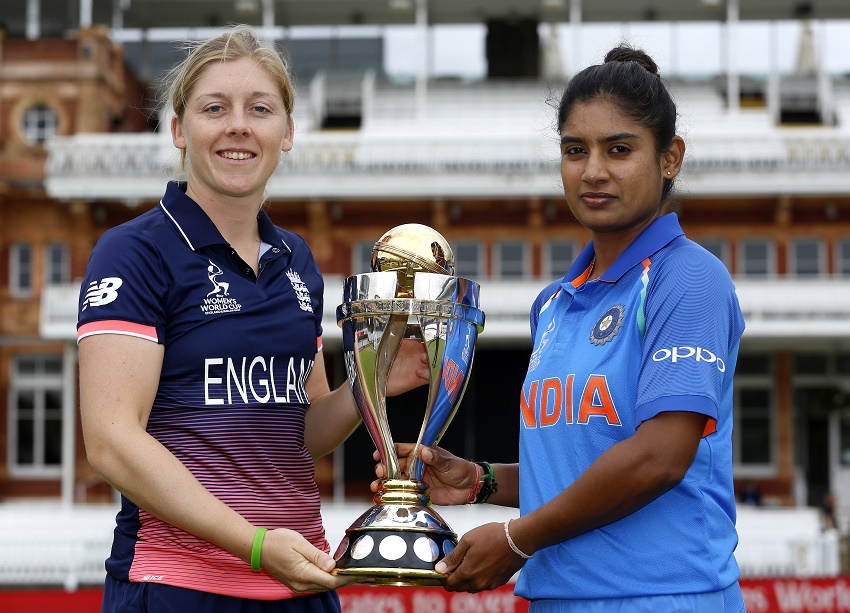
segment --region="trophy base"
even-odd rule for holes
[[[334,574],[357,577],[356,583],[402,586],[439,586],[445,575],[436,572],[434,568],[437,563],[457,546],[457,536],[440,516],[427,505],[377,504],[364,514],[348,529],[334,556],[337,562]]]
[[[438,587],[442,585],[441,580],[445,579],[445,575],[432,571],[422,571],[410,569],[360,568],[356,569],[335,569],[331,574],[345,576],[353,576],[357,578],[356,583],[385,586],[412,587]]]

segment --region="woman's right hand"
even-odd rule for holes
[[[288,529],[277,529],[267,532],[264,539],[261,557],[261,568],[296,593],[307,592],[319,592],[339,588],[356,580],[355,576],[339,576],[331,574],[336,562],[331,555],[315,547],[299,533]]]
[[[477,472],[475,464],[467,460],[460,458],[441,448],[421,446],[419,450],[419,457],[424,466],[422,480],[429,485],[429,498],[435,505],[462,505],[467,503],[476,484]],[[414,445],[410,443],[396,443],[395,445],[402,473],[406,478],[407,468],[410,463]],[[386,478],[386,468],[380,461],[380,455],[376,449],[372,458],[379,462],[376,467],[377,480],[372,482],[371,489],[375,493],[379,490],[381,481]]]

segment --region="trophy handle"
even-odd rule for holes
[[[376,359],[375,372],[376,407],[376,414],[380,439],[374,441],[385,464],[387,472],[386,479],[391,480],[400,478],[401,472],[398,457],[395,449],[387,416],[386,397],[387,383],[394,359],[398,352],[406,330],[408,317],[406,313],[391,315],[379,343]]]
[[[432,329],[436,334],[424,334],[431,370],[431,382],[425,415],[408,470],[409,478],[414,481],[421,481],[424,466],[419,457],[419,446],[432,446],[438,443],[456,413],[465,391],[472,362],[478,329],[475,322],[462,318],[428,318],[420,317],[423,330]]]

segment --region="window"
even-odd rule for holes
[[[794,275],[801,277],[815,277],[820,275],[824,272],[823,261],[824,263],[822,241],[818,239],[809,238],[793,240],[789,252],[789,271]]]
[[[821,375],[829,372],[831,365],[831,355],[826,353],[801,351],[802,352],[795,352],[792,358],[792,367],[795,375]]]
[[[12,360],[12,373],[9,420],[10,431],[8,452],[10,470],[14,475],[26,477],[39,476],[55,477],[60,473],[62,457],[63,369],[62,356],[18,356]]]
[[[727,243],[724,239],[716,238],[706,238],[695,241],[700,245],[716,257],[728,268],[728,252]]]
[[[767,387],[750,387],[742,385],[736,394],[738,400],[736,409],[737,413],[736,424],[738,443],[735,448],[739,463],[743,465],[769,465],[771,461],[771,418],[772,390]]]
[[[750,277],[766,277],[775,274],[775,268],[774,247],[772,241],[765,239],[751,239],[742,241],[741,248],[741,264],[740,269],[743,275]]]
[[[521,278],[528,275],[528,269],[527,244],[523,241],[510,240],[497,242],[494,248],[494,275],[501,278]]]
[[[49,138],[56,134],[58,125],[58,118],[56,112],[47,105],[39,104],[32,106],[25,111],[22,123],[22,130],[24,139],[29,143],[33,145],[41,145]]]
[[[351,274],[353,275],[371,272],[371,259],[375,242],[361,241],[354,245],[352,256]]]
[[[556,279],[564,276],[567,272],[580,251],[579,246],[576,241],[564,240],[554,240],[546,243],[544,246],[542,266],[543,270],[543,276],[549,278]]]
[[[482,276],[482,267],[481,247],[480,243],[473,241],[462,241],[457,243],[453,247],[453,251],[455,259],[455,275],[459,277],[471,279],[475,281]]]
[[[756,476],[772,473],[775,454],[774,425],[773,368],[772,355],[761,353],[743,353],[739,356],[734,383],[735,395],[733,439],[736,476]]]
[[[25,297],[30,295],[33,290],[33,252],[32,245],[28,243],[12,243],[10,253],[10,291],[12,296],[19,297]]]
[[[45,247],[44,270],[44,281],[45,285],[54,285],[67,283],[69,279],[70,264],[67,245],[60,243],[50,243]]]
[[[836,247],[836,274],[840,276],[850,277],[850,238],[846,238],[838,241]]]

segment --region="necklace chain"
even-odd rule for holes
[[[589,267],[587,275],[585,279],[585,283],[589,281],[590,281],[595,265],[596,261],[596,257],[594,257]]]

